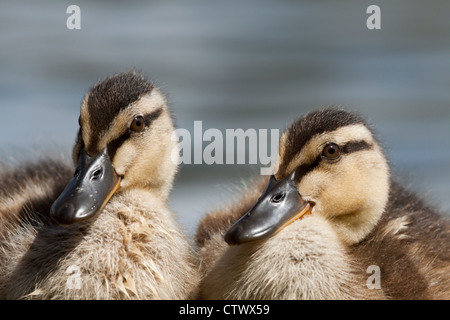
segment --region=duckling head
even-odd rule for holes
[[[80,126],[73,152],[73,159],[76,168],[73,178],[53,205],[50,212],[51,216],[62,225],[66,225],[86,220],[101,211],[115,192],[132,188],[140,188],[153,191],[162,199],[167,200],[177,169],[176,161],[172,159],[172,151],[175,147],[175,142],[171,138],[174,127],[171,115],[164,95],[139,73],[134,71],[114,75],[90,88],[82,103],[79,121]]]
[[[388,201],[389,189],[389,166],[381,148],[368,125],[359,115],[337,108],[326,108],[308,114],[294,122],[281,136],[276,172],[271,178],[265,191],[252,209],[233,225],[226,233],[225,240],[230,244],[235,245],[251,241],[269,238],[308,214],[320,216],[328,221],[344,243],[351,244],[361,241],[373,228],[380,218]]]

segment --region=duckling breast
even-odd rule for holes
[[[295,221],[274,236],[265,241],[251,242],[236,246],[229,246],[202,283],[202,296],[214,299],[340,299],[362,298],[362,294],[365,290],[365,280],[356,281],[353,262],[335,232],[323,217],[311,215],[299,220]]]
[[[101,213],[94,219],[64,227],[58,226],[44,226],[37,232],[33,233],[34,238],[23,256],[14,266],[7,285],[8,299],[182,299],[188,298],[197,282],[197,275],[191,250],[186,240],[180,232],[175,220],[163,201],[154,198],[145,191],[136,191],[124,192],[114,196]]]

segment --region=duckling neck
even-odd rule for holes
[[[336,232],[343,243],[350,245],[357,243],[364,239],[373,229],[376,225],[380,219],[384,211],[384,207],[380,208],[378,207],[376,208],[365,208],[357,212],[352,212],[347,214],[334,217],[332,223],[335,227]]]
[[[168,208],[168,198],[160,194],[154,189],[137,187],[135,188],[128,188],[124,190],[121,190],[112,197],[109,203],[105,208],[104,213],[106,213],[114,218],[124,219],[126,220],[130,219],[134,220],[138,219],[140,224],[148,225],[149,223],[153,224],[157,222],[160,227],[167,227],[175,229],[173,224],[174,220],[171,212]]]
[[[110,201],[114,202],[116,201],[123,202],[133,201],[136,205],[140,202],[155,205],[159,204],[162,205],[167,205],[169,198],[167,192],[158,187],[149,185],[147,186],[132,186],[119,189]]]
[[[136,196],[143,195],[147,198],[149,197],[159,202],[168,203],[170,192],[173,183],[171,179],[164,180],[158,179],[154,179],[150,181],[146,181],[142,184],[138,184],[127,179],[122,180],[120,188],[114,197],[119,195],[127,197],[131,197]]]

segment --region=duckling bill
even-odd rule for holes
[[[61,194],[53,204],[50,210],[51,217],[57,221],[60,225],[68,225],[86,220],[94,216],[102,210],[111,197],[119,188],[121,179],[114,169],[106,147],[103,152],[96,156],[91,157],[84,149],[81,150],[76,170],[73,177]]]
[[[302,199],[295,184],[295,170],[291,175],[279,181],[272,175],[265,191],[256,203],[245,215],[232,225],[225,235],[225,241],[230,245],[238,245],[247,242],[266,239],[272,236],[280,231],[295,220],[300,219],[306,214],[310,213],[311,207],[309,203]]]

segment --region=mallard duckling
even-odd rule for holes
[[[17,299],[187,299],[196,284],[197,274],[192,248],[181,232],[172,212],[168,209],[168,198],[177,169],[176,161],[171,158],[175,143],[171,138],[174,126],[164,95],[139,73],[133,71],[113,76],[94,86],[86,95],[81,106],[80,127],[73,151],[73,159],[76,169],[69,183],[71,166],[58,161],[47,160],[21,168],[3,175],[10,186],[0,185],[0,298]]]
[[[382,149],[367,124],[359,115],[337,108],[325,108],[298,119],[285,131],[280,140],[277,172],[269,179],[264,179],[246,192],[240,202],[229,208],[210,213],[199,224],[196,239],[200,255],[200,267],[203,277],[198,294],[202,299],[422,299],[450,297],[450,241],[449,224],[413,194],[391,180],[389,166]]]

